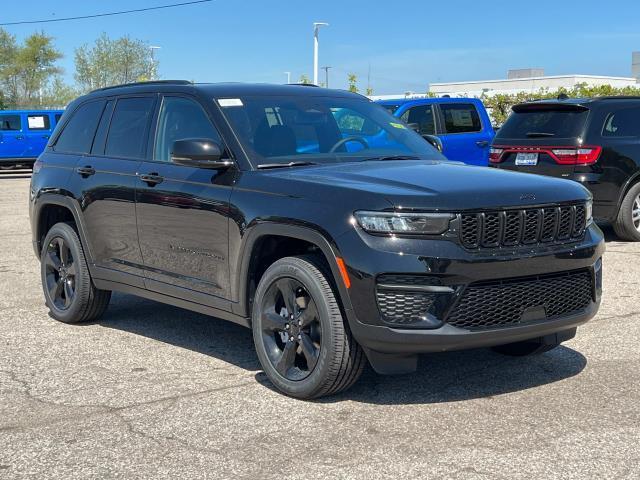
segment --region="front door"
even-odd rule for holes
[[[23,158],[26,147],[25,136],[23,132],[22,115],[18,113],[0,114],[0,158]]]
[[[202,105],[191,97],[166,95],[162,100],[158,116],[152,159],[143,163],[140,167],[136,193],[136,206],[139,240],[145,267],[147,289],[196,301],[224,308],[230,298],[228,248],[229,201],[236,169],[212,170],[172,164],[170,152],[174,141],[189,138],[210,139],[223,145],[221,137]]]

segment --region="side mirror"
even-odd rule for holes
[[[426,134],[421,136],[441,153],[443,150],[443,146],[442,141],[438,136]]]
[[[170,153],[172,162],[176,164],[200,168],[213,169],[217,169],[226,168],[234,164],[229,160],[221,160],[223,152],[221,146],[215,141],[208,139],[182,139],[174,142]]]

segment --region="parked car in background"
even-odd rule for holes
[[[577,183],[450,162],[406,125],[358,94],[315,87],[241,84],[196,85],[182,81],[159,81],[100,89],[74,101],[34,168],[29,195],[34,250],[41,262],[41,282],[51,316],[67,324],[97,319],[107,308],[112,291],[125,292],[204,313],[252,328],[255,350],[266,375],[279,390],[299,398],[314,398],[339,392],[354,384],[368,361],[379,374],[409,373],[417,368],[418,353],[488,347],[506,355],[525,356],[549,350],[574,336],[577,328],[595,315],[601,298],[603,234],[590,220],[591,194]]]
[[[456,98],[443,97],[439,98],[402,99],[394,100],[381,100],[377,102],[406,123],[412,125],[417,132],[424,136],[437,136],[442,142],[442,153],[450,160],[463,162],[468,164],[486,166],[488,162],[490,144],[494,136],[494,131],[488,114],[481,100],[474,98]]]
[[[594,199],[593,214],[596,221],[603,223],[611,223],[619,237],[632,241],[640,241],[640,97],[601,97],[597,98],[548,100],[523,103],[513,107],[513,111],[494,139],[490,157],[491,166],[498,168],[565,178],[579,182],[591,191]]]
[[[18,167],[31,168],[37,158],[43,151],[55,127],[63,114],[62,110],[47,110],[43,111],[25,110],[21,111],[15,110],[9,111],[0,111],[0,168],[7,169]]]

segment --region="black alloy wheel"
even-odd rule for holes
[[[44,257],[46,286],[51,302],[60,310],[67,310],[71,305],[76,293],[76,282],[77,270],[71,250],[62,237],[55,237],[48,243]]]
[[[316,366],[322,346],[322,336],[317,307],[315,301],[300,282],[292,278],[280,278],[271,285],[262,300],[261,310],[262,320],[262,339],[264,348],[271,363],[275,369],[280,375],[288,380],[295,381],[301,380],[309,376]]]

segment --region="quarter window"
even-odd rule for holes
[[[621,137],[640,136],[640,108],[636,107],[619,110],[608,115],[603,130],[603,136],[612,137]]]
[[[432,105],[422,105],[418,106],[412,107],[402,114],[401,119],[408,124],[414,124],[418,126],[418,132],[422,135],[431,135],[435,134],[435,127],[434,114]]]
[[[56,151],[74,153],[87,153],[90,151],[97,125],[99,121],[105,101],[95,101],[81,105],[72,115],[57,140],[54,147]]]
[[[211,123],[203,108],[197,102],[181,97],[165,97],[163,102],[158,121],[158,125],[154,153],[154,160],[168,162],[171,157],[171,151],[174,141],[188,139],[209,139],[221,144],[221,137]]]
[[[146,132],[149,119],[152,111],[154,100],[152,97],[136,97],[134,98],[124,98],[117,101],[112,117],[106,144],[105,153],[108,156],[140,159],[144,157],[146,141]]]
[[[478,132],[482,130],[482,126],[478,112],[473,104],[441,104],[440,107],[444,120],[444,124],[446,133],[461,133]]]
[[[21,119],[19,115],[0,115],[0,131],[17,131],[21,130]]]

